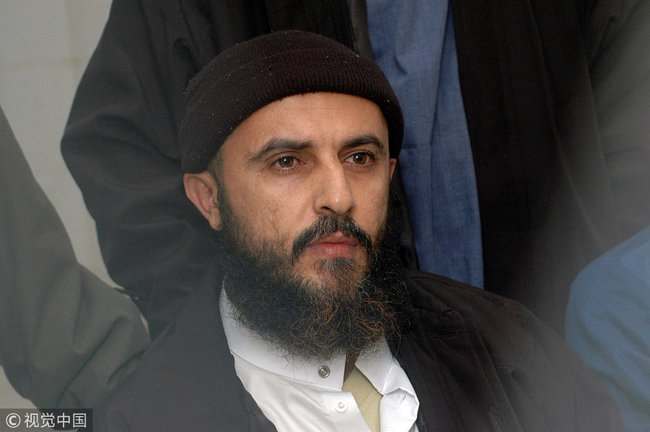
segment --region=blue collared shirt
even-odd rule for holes
[[[421,269],[478,286],[483,286],[483,272],[480,221],[474,167],[459,83],[456,50],[451,12],[447,0],[414,1],[367,0],[370,37],[376,61],[388,77],[402,105],[405,121],[405,136],[400,158],[400,165],[413,225],[416,249]]]

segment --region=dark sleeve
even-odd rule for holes
[[[111,277],[131,294],[149,322],[151,332],[154,337],[176,314],[201,271],[213,260],[214,247],[209,226],[185,197],[180,166],[180,151],[177,144],[177,126],[183,114],[185,85],[200,65],[213,56],[208,23],[198,11],[190,8],[191,2],[132,0],[115,0],[105,30],[85,72],[77,92],[62,142],[62,152],[67,165],[81,189],[87,206],[96,223],[101,250]]]
[[[66,232],[55,210],[35,180],[3,114],[0,109],[0,362],[10,382],[21,395],[40,407],[93,407],[103,400],[136,365],[141,354],[149,344],[149,338],[138,311],[129,298],[108,286],[77,262]]]

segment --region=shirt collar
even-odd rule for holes
[[[236,312],[225,291],[222,289],[220,300],[220,312],[229,348],[232,354],[237,356],[261,369],[271,372],[289,379],[334,390],[341,390],[344,381],[345,355],[339,355],[326,361],[309,360],[288,355],[285,350],[273,346],[259,335],[249,329],[239,322],[235,317]],[[364,351],[357,360],[356,366],[368,379],[371,383],[382,395],[398,389],[404,390],[411,394],[415,394],[411,386],[403,386],[401,379],[395,379],[395,366],[401,371],[388,346],[387,341],[383,339],[374,346]]]

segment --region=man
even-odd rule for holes
[[[575,431],[622,430],[615,406],[587,369],[554,335],[521,306],[492,294],[420,271],[403,275],[395,252],[400,218],[389,187],[401,145],[403,124],[399,105],[388,82],[375,64],[332,40],[309,33],[290,31],[264,35],[225,51],[198,74],[188,89],[188,108],[180,134],[185,193],[219,237],[226,277],[218,279],[212,269],[176,321],[157,339],[143,356],[136,372],[96,415],[97,430],[373,430],[436,431],[440,430]]]

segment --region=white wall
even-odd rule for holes
[[[100,35],[108,15],[111,0],[0,0],[0,103],[37,179],[56,208],[67,229],[80,262],[102,277],[109,280],[98,249],[94,224],[86,210],[78,188],[67,171],[60,153],[59,143],[78,81]],[[4,374],[0,374],[0,408],[25,407],[30,405],[14,393],[4,378]]]

